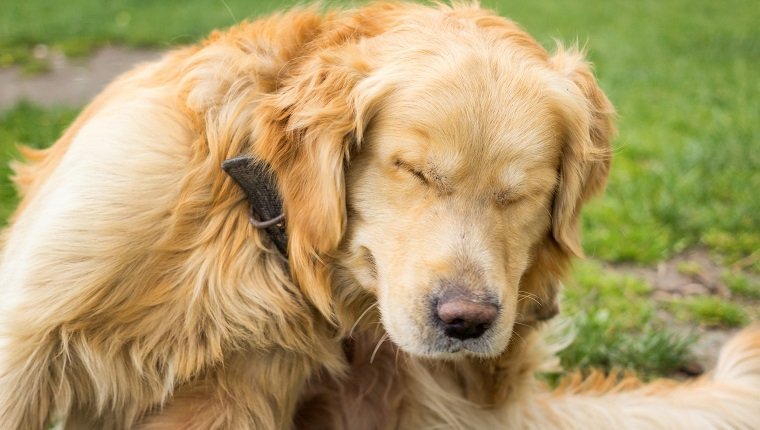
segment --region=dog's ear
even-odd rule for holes
[[[346,226],[345,186],[344,173],[351,151],[358,145],[367,116],[366,97],[356,91],[357,84],[369,74],[369,67],[356,52],[356,47],[345,46],[315,55],[298,67],[276,92],[265,97],[258,106],[256,113],[256,138],[253,155],[269,163],[275,175],[282,197],[288,233],[288,251],[291,273],[308,299],[325,315],[332,316],[329,274],[325,261],[338,247]]]
[[[581,207],[585,202],[603,189],[606,183],[610,165],[611,153],[610,143],[615,133],[614,121],[615,113],[614,108],[597,83],[590,66],[584,59],[582,53],[575,49],[566,50],[560,46],[550,61],[552,65],[563,77],[563,82],[557,90],[559,98],[560,110],[565,129],[563,150],[559,171],[559,183],[554,199],[552,215],[552,236],[564,252],[581,257],[583,252],[580,242],[579,225]]]

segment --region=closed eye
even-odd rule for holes
[[[498,192],[494,195],[495,201],[501,206],[507,206],[512,205],[524,199],[525,196],[517,193],[513,190],[507,190]]]
[[[422,171],[415,168],[411,165],[401,160],[396,160],[395,163],[396,166],[406,171],[412,175],[426,185],[430,185],[430,181],[425,175]]]

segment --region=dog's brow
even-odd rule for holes
[[[423,127],[418,127],[414,126],[409,130],[418,137],[425,141],[429,141],[431,138],[430,133]]]
[[[501,173],[500,178],[499,184],[503,190],[515,192],[524,186],[525,178],[525,173],[520,169],[514,166],[510,166]]]

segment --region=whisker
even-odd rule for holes
[[[226,8],[230,16],[236,25],[240,23],[238,19],[235,16],[232,10],[229,5],[225,0],[221,0],[221,1]]]
[[[397,373],[398,371],[398,364],[400,349],[397,345],[395,348],[395,360],[394,358],[395,364],[395,369]]]
[[[368,314],[369,311],[376,307],[377,307],[378,303],[376,302],[371,305],[364,311],[360,315],[352,326],[349,332],[348,336],[350,337],[353,335],[354,331],[364,316]]]
[[[524,339],[517,331],[513,331],[512,333],[517,336],[520,340],[520,341],[524,341]]]
[[[372,364],[377,353],[382,344],[389,338],[388,334],[386,333],[380,340],[376,346],[371,356],[370,360],[370,364]]]
[[[520,294],[524,296],[538,297],[537,295],[528,291],[520,290],[519,289],[518,294],[519,296]]]
[[[537,296],[534,294],[527,292],[518,292],[518,303],[520,302],[524,299],[531,299],[535,304],[539,305],[541,304]],[[520,294],[524,294],[521,297]]]
[[[515,321],[514,324],[519,325],[526,327],[531,327],[531,326],[525,323],[519,322],[520,321]]]

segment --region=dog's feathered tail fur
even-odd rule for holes
[[[524,404],[526,414],[523,428],[532,429],[556,428],[561,429],[708,429],[756,429],[760,423],[760,324],[743,330],[722,348],[716,370],[694,381],[682,382],[663,380],[645,383],[632,377],[623,378],[609,377],[597,373],[585,378],[578,376],[571,377],[554,392],[534,396],[531,401]]]

